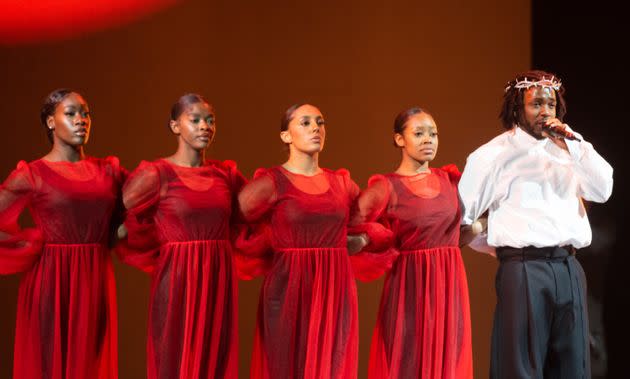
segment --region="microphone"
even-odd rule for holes
[[[551,125],[543,125],[542,127],[544,131],[553,136],[557,138],[562,138],[579,142],[582,141],[573,134],[573,133],[566,129],[562,129],[558,127]]]

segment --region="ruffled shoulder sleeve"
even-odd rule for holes
[[[333,173],[340,179],[342,186],[345,190],[348,197],[349,203],[353,208],[355,203],[355,202],[359,194],[360,190],[359,186],[354,181],[351,177],[350,173],[347,169],[341,168],[343,169],[338,169]]]
[[[127,212],[137,215],[141,215],[155,207],[161,196],[162,190],[162,186],[160,172],[156,164],[152,162],[142,161],[139,165],[129,176],[123,186],[123,202]]]
[[[459,182],[462,175],[458,168],[455,164],[447,164],[449,165],[442,166],[440,169],[448,174],[448,176],[450,180],[453,184],[457,186]]]
[[[371,222],[379,219],[388,205],[391,195],[391,182],[383,175],[373,175],[368,181],[368,187],[360,193],[357,203],[356,211],[351,220],[351,224],[357,224],[365,222]]]
[[[230,160],[226,160],[219,163],[220,168],[225,172],[225,179],[228,185],[232,199],[232,212],[231,223],[233,227],[236,224],[244,224],[244,219],[239,209],[238,200],[238,196],[242,189],[247,184],[247,180],[237,168],[236,162]]]
[[[126,209],[124,220],[124,225],[127,231],[127,236],[115,247],[120,259],[125,263],[137,267],[146,272],[152,272],[156,264],[160,245],[159,235],[155,223],[154,217],[165,186],[162,183],[160,171],[156,163],[143,161],[129,176],[123,187],[123,202]]]
[[[394,235],[388,220],[383,216],[389,203],[392,191],[390,181],[384,175],[373,175],[368,182],[368,188],[362,191],[358,198],[356,207],[348,233],[356,235],[361,234],[366,234],[369,240],[368,245],[360,252],[351,256],[351,262],[356,277],[361,280],[368,281],[376,279],[390,269],[398,253],[393,247]]]
[[[238,170],[236,162],[232,160],[226,160],[220,163],[227,174],[228,181],[230,188],[236,199],[238,194],[247,183],[247,180],[242,173]]]
[[[121,165],[118,157],[114,156],[109,156],[104,159],[111,171],[111,175],[115,178],[116,182],[122,187],[129,175],[128,170]]]
[[[0,231],[7,233],[13,233],[18,231],[17,219],[27,204],[29,200],[34,187],[34,182],[29,165],[24,161],[20,161],[17,166],[5,181],[0,188]]]
[[[41,232],[37,229],[21,229],[18,224],[18,218],[30,201],[34,191],[35,183],[29,164],[24,161],[20,161],[15,169],[0,187],[0,274],[10,274],[25,271],[33,264],[40,254],[43,241]]]
[[[254,179],[244,186],[238,197],[239,209],[244,219],[249,222],[255,222],[263,218],[271,208],[277,199],[277,195],[276,186],[273,175],[269,169],[258,169],[254,175]]]
[[[271,267],[272,261],[271,229],[269,219],[269,213],[277,197],[276,187],[272,170],[266,169],[259,169],[255,172],[253,180],[243,186],[238,196],[239,214],[241,225],[236,230],[237,234],[233,238],[235,262],[239,279],[249,280],[266,274]]]
[[[113,156],[109,156],[103,159],[105,163],[108,175],[112,176],[114,183],[113,182],[116,199],[116,205],[112,216],[110,237],[113,244],[116,240],[116,231],[119,226],[124,220],[124,206],[122,198],[122,187],[129,175],[128,171],[123,167],[121,165],[118,157]]]

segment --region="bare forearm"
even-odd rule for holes
[[[459,246],[461,247],[467,245],[479,234],[483,232],[487,229],[487,218],[480,218],[476,220],[470,225],[461,225],[460,230],[460,235]]]

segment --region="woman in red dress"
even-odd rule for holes
[[[183,95],[172,108],[169,128],[178,139],[178,149],[173,155],[153,162],[142,162],[130,176],[123,189],[123,198],[127,213],[124,225],[127,230],[127,238],[120,243],[118,251],[123,261],[150,273],[152,277],[148,329],[147,356],[148,378],[180,379],[197,378],[236,378],[238,365],[237,302],[237,286],[231,246],[231,229],[235,224],[236,195],[245,182],[234,163],[206,160],[205,151],[212,141],[216,130],[214,108],[198,94]]]
[[[358,189],[346,170],[333,171],[318,166],[318,157],[325,143],[325,123],[321,112],[313,105],[301,104],[288,108],[282,121],[280,138],[289,148],[289,158],[283,165],[268,169],[258,169],[254,178],[239,195],[240,210],[250,223],[269,223],[272,249],[270,266],[263,283],[259,301],[258,316],[251,370],[251,378],[355,378],[357,374],[358,342],[357,292],[346,246],[346,231],[350,208],[358,194]]]
[[[125,175],[116,158],[99,159],[85,156],[83,148],[89,137],[91,121],[87,103],[78,92],[62,89],[51,92],[41,110],[41,121],[52,144],[52,150],[42,158],[28,163],[21,161],[0,188],[0,274],[24,273],[19,288],[14,357],[14,378],[82,379],[87,378],[117,378],[117,334],[115,284],[108,246],[116,226],[120,200],[120,187]],[[37,227],[20,230],[17,221],[19,216],[27,206]]]
[[[438,145],[437,127],[431,115],[417,107],[399,113],[394,125],[394,143],[403,152],[400,166],[394,173],[370,177],[368,188],[362,192],[358,201],[358,213],[352,223],[367,223],[377,221],[388,227],[394,234],[394,246],[398,256],[386,278],[370,353],[369,378],[400,378],[463,379],[472,377],[471,330],[467,281],[460,250],[460,210],[457,187],[460,174],[454,165],[430,169],[429,164],[435,157]]]

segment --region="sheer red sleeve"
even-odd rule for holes
[[[35,228],[21,229],[18,224],[18,218],[28,204],[34,189],[34,181],[28,164],[21,160],[15,169],[0,187],[0,274],[9,274],[22,272],[30,268],[39,256],[43,241],[41,231]]]
[[[126,213],[124,219],[124,224],[127,230],[127,235],[118,245],[116,249],[120,258],[123,262],[136,267],[146,272],[153,272],[158,254],[160,245],[159,237],[155,224],[154,216],[161,197],[161,182],[159,170],[153,163],[143,161],[129,176],[123,187],[122,197]]]
[[[369,237],[369,242],[362,251],[351,256],[354,271],[357,278],[363,281],[375,280],[389,270],[399,253],[393,248],[394,236],[388,221],[383,215],[390,201],[392,191],[390,182],[383,175],[375,175],[368,181],[368,188],[361,192],[355,204],[348,233],[353,234],[365,233]]]
[[[114,208],[110,225],[110,247],[113,247],[117,241],[117,231],[119,226],[123,223],[125,210],[122,198],[122,187],[129,175],[129,173],[125,168],[121,166],[118,157],[110,156],[105,159],[108,165],[109,170],[108,174],[112,176],[114,182],[116,198],[115,208]]]
[[[258,169],[254,175],[254,179],[242,188],[238,196],[239,216],[247,225],[239,230],[235,245],[235,256],[239,278],[248,280],[264,274],[270,269],[272,256],[271,241],[271,233],[269,221],[269,212],[277,198],[275,185],[272,175],[265,169]]]
[[[247,223],[243,214],[239,208],[238,196],[248,182],[238,169],[234,161],[224,161],[223,164],[228,174],[228,179],[233,200],[232,207],[232,215],[230,223],[231,227],[231,239],[233,247],[235,264],[237,274],[240,279],[249,280],[256,276],[256,269],[259,265],[256,249],[261,245],[255,234],[255,230]]]
[[[227,172],[228,182],[230,188],[230,192],[232,196],[232,207],[231,220],[232,238],[234,241],[234,236],[238,235],[240,230],[245,226],[245,222],[239,210],[238,197],[243,188],[247,184],[247,180],[238,169],[236,163],[230,160],[226,160],[222,164]]]

